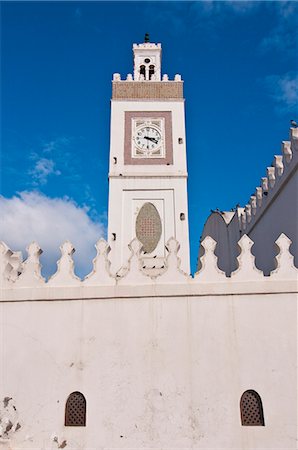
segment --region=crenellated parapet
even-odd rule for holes
[[[182,286],[187,286],[193,292],[204,290],[211,295],[220,286],[226,286],[233,291],[235,285],[239,286],[242,282],[251,290],[254,282],[268,286],[268,281],[286,281],[288,288],[291,284],[297,287],[297,270],[294,266],[290,248],[291,241],[282,233],[276,241],[278,253],[275,259],[275,268],[270,275],[265,277],[262,272],[255,267],[255,259],[251,251],[253,241],[246,235],[242,236],[238,243],[240,253],[237,259],[239,267],[228,277],[218,266],[215,251],[217,243],[210,236],[206,237],[201,244],[204,250],[201,259],[201,269],[192,277],[181,270],[180,266],[179,249],[180,245],[175,238],[170,238],[166,245],[167,256],[162,267],[151,271],[143,267],[142,258],[142,244],[135,238],[129,244],[130,255],[126,264],[115,273],[111,273],[109,256],[110,250],[109,244],[101,238],[95,245],[97,254],[93,261],[93,271],[81,280],[75,273],[73,254],[75,250],[72,244],[68,241],[60,246],[61,256],[57,264],[57,271],[46,281],[41,272],[40,256],[42,252],[37,243],[33,242],[27,247],[28,256],[24,261],[20,261],[20,253],[14,254],[2,241],[0,244],[1,254],[1,271],[0,275],[2,288],[1,292],[3,301],[14,298],[13,291],[17,292],[22,289],[29,293],[31,299],[38,295],[45,296],[49,299],[59,297],[63,294],[63,298],[84,297],[84,293],[93,288],[90,292],[95,292],[104,294],[109,287],[124,287],[131,288],[127,291],[133,297],[139,285],[142,293],[146,287],[169,289],[173,286]]]
[[[126,75],[125,79],[122,79],[120,73],[115,73],[114,72],[112,81],[115,82],[123,82],[121,83],[128,81],[128,82],[133,81],[146,81],[144,80],[134,80],[133,75],[130,73]],[[162,77],[161,81],[164,82],[172,81],[173,82],[181,82],[182,80],[182,78],[180,74],[175,74],[173,80],[170,80],[168,74],[163,74]],[[161,80],[157,80],[150,78],[152,79],[148,82],[160,81]]]
[[[15,282],[18,278],[22,271],[22,256],[21,252],[12,252],[4,242],[0,242],[0,267],[1,281],[1,285],[5,287],[8,283]]]
[[[287,181],[296,168],[298,161],[298,128],[290,128],[290,141],[283,141],[281,147],[282,155],[275,155],[271,166],[266,169],[266,176],[262,177],[260,185],[256,189],[254,195],[251,196],[249,201],[245,206],[244,210],[239,217],[239,225],[242,232],[249,233],[253,227],[263,214],[282,187]]]

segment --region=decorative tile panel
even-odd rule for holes
[[[160,217],[158,212],[155,206],[151,203],[148,202],[143,205],[138,214],[136,221],[136,235],[138,239],[142,244],[143,248],[142,247],[143,252],[150,254],[155,250],[161,237],[162,231],[162,225]]]

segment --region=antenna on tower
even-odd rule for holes
[[[144,41],[145,43],[149,43],[150,41],[149,33],[145,33]]]

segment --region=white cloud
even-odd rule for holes
[[[185,1],[155,2],[144,2],[139,7],[143,9],[149,15],[153,14],[156,21],[167,27],[167,32],[174,34],[188,30],[199,29],[209,40],[220,37],[217,29],[218,25],[223,22],[229,17],[234,17],[237,21],[239,17],[252,14],[260,7],[261,2],[241,0],[236,1],[230,0],[224,1],[215,0]],[[172,26],[168,27],[169,22]],[[158,9],[156,6],[158,3]]]
[[[259,5],[257,1],[256,1],[237,0],[239,1],[228,1],[222,2],[222,3],[233,11],[233,12],[241,14],[245,14],[253,12],[255,9],[259,7]]]
[[[280,56],[284,58],[287,58],[295,56],[297,49],[297,21],[296,17],[298,9],[296,2],[286,1],[278,1],[274,2],[269,2],[264,4],[275,13],[275,26],[273,26],[268,35],[263,38],[260,44],[259,48],[262,52],[266,52],[274,50],[279,52]]]
[[[297,21],[298,3],[294,1],[262,1],[254,0],[250,1],[242,0],[235,0],[219,1],[205,0],[191,3],[191,9],[192,13],[191,20],[199,20],[199,26],[202,27],[202,18],[208,19],[208,27],[215,25],[212,31],[214,33],[219,22],[224,21],[229,17],[233,17],[237,20],[242,17],[246,16],[250,16],[261,11],[262,14],[267,14],[270,18],[271,27],[267,32],[264,26],[264,30],[267,34],[263,36],[259,44],[259,50],[262,54],[273,50],[279,52],[279,57],[284,59],[296,57],[297,49]],[[184,18],[180,18],[181,22]]]
[[[221,0],[220,1],[216,0],[215,1],[211,0],[205,0],[203,1],[195,2],[191,5],[193,6],[192,10],[196,10],[202,14],[208,15],[211,14],[216,14],[220,13],[221,15],[227,13],[225,14],[233,13],[241,15],[244,14],[249,14],[255,11],[260,6],[259,2],[255,1],[239,0],[229,0],[225,1]],[[223,17],[218,17],[216,18],[220,19]]]
[[[44,158],[39,158],[35,163],[35,164],[34,168],[29,171],[29,175],[31,175],[33,180],[33,185],[36,186],[40,185],[44,185],[48,182],[48,177],[52,175],[57,175],[55,176],[61,175],[61,171],[56,169],[55,168],[55,163],[52,159]]]
[[[75,16],[77,17],[81,17],[82,13],[81,8],[77,7],[75,10]]]
[[[23,192],[11,198],[0,197],[1,216],[0,221],[0,237],[13,251],[22,250],[26,258],[25,249],[31,241],[36,241],[44,251],[41,259],[44,267],[43,274],[48,275],[56,271],[56,263],[60,256],[59,247],[65,240],[71,241],[76,249],[74,257],[76,273],[82,276],[91,271],[92,261],[95,254],[94,245],[99,238],[104,236],[104,227],[102,223],[91,220],[86,209],[78,206],[73,200],[66,198],[50,198],[38,192]]]
[[[288,73],[283,75],[270,75],[265,78],[265,84],[271,96],[276,102],[276,110],[280,113],[293,112],[297,110],[298,102],[298,75],[292,73]]]
[[[279,85],[281,93],[280,96],[281,101],[285,102],[288,106],[297,106],[298,100],[298,76],[296,76],[292,78],[289,76],[285,76],[279,80]]]
[[[48,142],[43,142],[42,151],[44,153],[52,152],[56,150],[63,149],[69,145],[71,141],[71,139],[67,137],[59,137],[57,138],[52,140]]]
[[[31,178],[30,185],[35,188],[47,184],[49,176],[58,176],[62,174],[61,170],[57,169],[56,166],[63,167],[68,165],[69,152],[67,151],[72,139],[65,137],[58,137],[58,138],[42,143],[41,148],[38,152],[34,151],[31,152],[30,159],[34,162],[34,166],[27,171]]]

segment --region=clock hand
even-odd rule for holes
[[[148,137],[146,136],[143,138],[146,139],[155,142],[153,143],[158,143],[158,140],[152,137]]]

